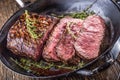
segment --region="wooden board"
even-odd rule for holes
[[[110,68],[104,71],[103,72],[90,77],[82,77],[79,75],[73,75],[69,77],[63,78],[58,79],[61,80],[117,80],[117,78],[120,72],[120,66],[115,62]],[[19,7],[15,1],[16,0],[0,0],[0,28],[1,28],[10,16],[19,9]],[[0,62],[0,80],[38,80],[40,79],[35,79],[21,75],[14,72],[5,67],[3,63],[2,65],[2,62]],[[120,56],[118,59],[120,60]],[[33,0],[32,0],[30,1],[35,1]],[[42,79],[41,79],[39,80],[44,80]],[[27,0],[23,0],[25,1]],[[57,78],[56,80],[58,80]]]

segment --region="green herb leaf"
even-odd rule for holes
[[[30,17],[30,16],[27,10],[25,10],[25,16],[26,26],[28,31],[32,38],[37,39],[37,38],[42,36],[43,34],[44,33],[40,33],[40,35],[34,31],[37,29],[36,26],[34,26],[36,22],[36,20],[31,18]]]
[[[83,11],[79,13],[73,13],[69,15],[74,18],[84,19],[89,16],[94,14],[96,13],[92,12]]]

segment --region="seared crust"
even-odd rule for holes
[[[45,43],[51,31],[56,23],[57,23],[58,19],[54,17],[52,17],[45,15],[39,15],[35,13],[31,13],[30,16],[33,20],[34,18],[38,21],[37,22],[35,25],[36,29],[38,33],[39,34],[43,33],[42,34],[40,37],[36,38],[32,38],[30,34],[27,29],[25,21],[25,14],[21,15],[20,17],[11,28],[9,31],[7,38],[7,47],[15,54],[21,56],[23,56],[31,58],[34,60],[39,60],[41,56],[44,43]]]

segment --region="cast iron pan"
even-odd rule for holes
[[[120,51],[120,45],[119,47],[120,39],[119,41],[120,29],[120,9],[116,3],[111,0],[39,0],[22,8],[15,13],[10,17],[6,23],[5,23],[0,32],[0,58],[4,65],[5,65],[10,69],[18,73],[28,76],[36,78],[57,78],[63,76],[67,76],[71,74],[76,73],[80,75],[87,76],[89,76],[99,72],[109,67],[116,59]],[[49,76],[36,76],[30,73],[25,71],[19,67],[12,61],[10,59],[11,56],[13,56],[6,47],[6,38],[9,30],[12,25],[13,25],[20,15],[24,13],[24,10],[27,10],[31,12],[42,13],[50,14],[51,13],[55,13],[59,14],[68,12],[78,12],[82,11],[87,8],[87,7],[92,4],[93,4],[90,8],[89,10],[93,11],[97,14],[101,16],[106,19],[106,23],[108,24],[107,28],[111,30],[110,33],[110,35],[112,35],[110,40],[111,40],[110,46],[98,57],[87,64],[84,67],[77,70],[61,74]],[[92,66],[94,62],[98,61],[101,57],[105,56],[105,54],[110,54],[111,56],[112,57],[108,60],[106,60],[104,64],[98,66],[92,70],[87,70],[86,67]]]

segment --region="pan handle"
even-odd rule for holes
[[[21,0],[15,0],[21,8],[25,7],[25,3]]]
[[[109,67],[114,63],[114,61],[111,57],[111,59],[107,60],[104,64],[98,67],[91,70],[83,69],[80,70],[75,73],[85,76],[90,76],[94,74],[96,74],[104,70],[105,70]]]
[[[26,6],[30,3],[32,3],[30,1],[24,2],[22,1],[24,0],[15,0],[21,8],[25,7]]]
[[[115,1],[120,7],[120,0],[115,0]]]

